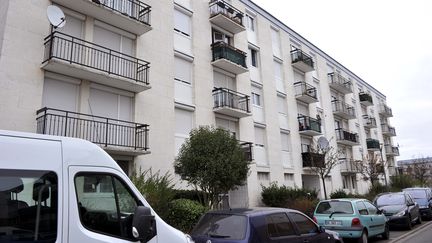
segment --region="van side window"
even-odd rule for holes
[[[46,171],[14,170],[10,170],[0,169],[0,242],[55,242],[57,237],[58,192],[57,191],[58,183],[57,176],[54,172]]]
[[[80,213],[81,224],[89,230],[115,237],[127,239],[134,239],[132,235],[132,222],[133,214],[138,204],[138,200],[131,194],[126,186],[117,178],[108,174],[81,173],[75,177],[75,185]]]

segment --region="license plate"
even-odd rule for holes
[[[326,220],[325,223],[327,225],[338,226],[342,225],[342,221],[340,220]]]

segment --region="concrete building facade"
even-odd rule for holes
[[[186,140],[191,129],[204,125],[213,125],[230,130],[243,145],[252,162],[250,175],[245,186],[228,194],[231,207],[260,205],[261,186],[275,181],[280,185],[305,187],[318,190],[323,197],[322,183],[308,168],[318,137],[326,137],[331,146],[339,151],[341,162],[326,180],[327,192],[342,188],[352,193],[365,193],[369,185],[361,179],[351,161],[363,159],[368,153],[381,153],[382,160],[387,162],[386,176],[392,173],[399,152],[392,139],[396,134],[389,120],[392,114],[383,94],[283,23],[249,0],[217,0],[207,1],[177,0],[98,0],[47,0],[17,1],[5,0],[0,11],[0,129],[14,130],[84,138],[101,145],[128,173],[136,167],[173,172],[173,162],[182,143]],[[49,5],[57,5],[65,13],[66,25],[61,28],[52,28],[46,16],[46,10]]]

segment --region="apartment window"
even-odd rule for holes
[[[191,16],[188,15],[176,9],[174,9],[174,30],[179,33],[180,33],[185,36],[190,37],[191,35]]]
[[[281,138],[281,150],[285,152],[289,152],[291,151],[290,136],[290,135],[286,133],[282,133],[280,134]]]
[[[175,74],[174,80],[175,78],[175,100],[182,103],[191,104],[193,103],[192,78],[192,63],[184,59],[175,56],[174,62]]]
[[[280,39],[279,31],[273,28],[271,28],[271,32],[272,44],[273,55],[277,57],[281,57]]]
[[[270,173],[268,172],[257,172],[257,175],[258,181],[263,182],[269,182],[270,180]]]
[[[256,93],[252,92],[252,103],[253,105],[261,107],[261,95],[258,93]]]
[[[235,76],[228,75],[225,73],[214,71],[213,74],[214,86],[218,88],[223,87],[223,88],[227,88],[231,90],[236,90],[235,80]]]
[[[216,121],[216,126],[230,132],[235,137],[238,139],[239,131],[239,126],[238,122],[231,120],[219,118],[217,116]]]
[[[67,81],[69,78],[65,77],[66,80],[63,80],[61,76],[55,74],[55,76],[49,75],[51,73],[46,73],[43,89],[43,96],[42,101],[43,107],[53,108],[67,111],[76,112],[78,107],[79,87],[79,80],[73,81],[75,80]]]
[[[265,146],[265,129],[260,127],[255,127],[255,146],[261,147],[264,148]]]
[[[293,182],[294,180],[294,174],[290,173],[284,173],[284,178],[285,182]]]
[[[122,30],[116,28],[108,25],[101,22],[95,22],[98,24],[94,26],[94,33],[93,40],[95,43],[110,49],[132,56],[134,56],[135,51],[135,36]]]
[[[276,88],[278,92],[285,93],[284,81],[283,77],[282,64],[277,61],[274,61],[274,76],[276,84]]]
[[[233,40],[232,36],[229,35],[222,32],[216,30],[212,30],[213,35],[212,36],[213,43],[222,42],[223,42],[232,46],[233,46]]]
[[[79,19],[75,17],[70,16],[72,15],[65,14],[65,20],[67,23],[64,27],[57,29],[59,32],[70,35],[77,38],[82,38],[84,22],[82,19]]]
[[[175,110],[175,154],[177,155],[181,147],[181,146],[189,136],[189,134],[193,127],[193,112],[177,108]]]
[[[255,18],[250,15],[247,14],[246,17],[246,28],[251,31],[254,32],[255,30]]]
[[[281,96],[277,96],[278,106],[278,111],[280,114],[287,115],[287,102],[285,97]]]
[[[258,54],[257,50],[253,49],[250,48],[249,51],[250,49],[251,64],[252,66],[257,67],[258,67]]]
[[[133,93],[125,91],[99,85],[94,84],[92,88],[90,88],[89,105],[89,110],[92,115],[127,121],[131,121],[133,118],[134,97]]]

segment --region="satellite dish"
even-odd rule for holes
[[[54,5],[51,5],[47,7],[47,14],[49,22],[53,25],[54,29],[63,27],[66,23],[65,15],[62,10],[58,7]]]
[[[319,138],[318,141],[318,146],[322,149],[327,149],[329,145],[329,141],[323,136]]]

